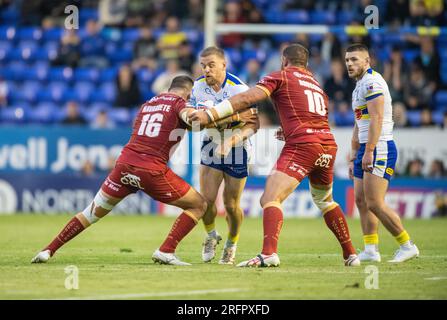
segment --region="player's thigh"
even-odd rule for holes
[[[154,199],[161,202],[168,204],[184,196],[188,192],[191,187],[187,182],[177,175],[167,166],[156,168],[150,170],[139,168],[133,172],[139,179],[139,189]]]
[[[238,178],[231,176],[227,174],[224,174],[224,186],[223,197],[224,203],[226,207],[231,207],[238,206],[242,195],[242,193],[245,187],[247,178]]]
[[[123,199],[130,194],[135,193],[138,189],[132,185],[128,184],[127,176],[132,173],[132,168],[125,164],[117,163],[104,181],[100,189],[95,197],[99,197],[96,202],[103,204],[96,207],[95,213],[98,217],[102,217],[112,210],[112,208],[116,205]]]
[[[311,158],[313,168],[309,175],[309,180],[310,184],[320,189],[325,189],[332,188],[333,179],[334,173],[334,164],[336,159],[337,147],[336,145],[327,145],[316,144],[309,146],[309,154],[313,154],[313,159]]]
[[[203,212],[205,212],[207,207],[207,203],[204,197],[196,190],[192,187],[190,187],[186,194],[180,198],[170,202],[167,204],[176,206],[184,210],[189,210],[193,209]]]
[[[290,176],[282,171],[274,170],[268,177],[266,183],[264,192],[261,198],[261,205],[262,207],[269,202],[278,202],[282,203],[299,185],[300,181],[294,177]]]
[[[384,203],[385,199],[386,192],[388,188],[388,180],[371,173],[365,172],[363,179],[363,188],[366,202],[368,206],[372,205],[376,205]]]
[[[221,184],[223,180],[223,172],[214,168],[204,165],[200,165],[200,192],[209,203],[215,201]]]

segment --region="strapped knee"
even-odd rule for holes
[[[97,207],[101,207],[103,209],[110,211],[114,208],[114,205],[112,205],[108,203],[108,199],[101,190],[95,195],[94,199],[89,206],[82,211],[82,215],[86,218],[89,223],[92,224],[98,221],[99,219],[100,218],[95,215],[95,213]]]
[[[323,215],[327,212],[333,209],[338,205],[332,198],[332,187],[326,190],[314,188],[315,187],[310,186],[310,188],[313,200],[316,206],[322,211]]]

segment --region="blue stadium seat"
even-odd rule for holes
[[[88,81],[92,83],[96,83],[99,80],[100,74],[99,70],[94,68],[76,68],[74,71],[74,75],[73,79],[75,82],[84,81]]]
[[[443,124],[444,115],[445,110],[446,111],[447,111],[447,107],[444,111],[442,110],[436,111],[432,113],[432,118],[435,123],[441,125]]]
[[[32,103],[36,100],[38,92],[42,90],[42,86],[40,82],[38,81],[25,81],[19,90],[21,90],[22,94],[26,100],[27,101],[31,103]]]
[[[335,14],[331,11],[317,10],[315,11],[311,11],[310,14],[310,23],[313,24],[318,24],[327,25],[327,24],[331,25],[335,23],[336,19]]]
[[[17,32],[16,28],[12,26],[7,25],[5,26],[0,26],[0,41],[15,41],[17,33]]]
[[[143,101],[145,101],[149,100],[155,96],[155,93],[149,88],[151,87],[144,87],[140,89],[141,93],[141,96]]]
[[[54,81],[61,81],[70,82],[73,78],[73,69],[69,67],[51,67],[49,71],[49,80]]]
[[[234,66],[236,68],[240,67],[240,65],[242,61],[242,56],[240,50],[236,48],[224,48],[225,52],[228,57],[228,58]]]
[[[53,82],[50,82],[47,87],[46,90],[41,90],[44,91],[48,91],[51,98],[52,99],[48,101],[60,102],[63,101],[68,101],[63,98],[68,99],[65,94],[68,90],[68,85],[63,81],[54,81],[52,78]],[[38,93],[38,100],[40,100],[39,95]],[[47,101],[49,100],[45,100],[43,101]]]
[[[408,121],[411,126],[419,126],[421,122],[421,115],[420,111],[408,111],[407,114]]]
[[[137,28],[127,28],[123,30],[123,31],[121,39],[124,41],[129,41],[133,42],[140,38],[140,30]]]
[[[99,81],[101,82],[105,82],[114,81],[117,75],[117,68],[106,68],[99,71]]]
[[[98,11],[97,9],[89,8],[82,8],[79,12],[79,14],[80,24],[83,25],[89,20],[93,19],[94,20],[98,20]]]
[[[289,10],[287,11],[282,13],[283,21],[283,23],[294,24],[305,24],[309,23],[309,15],[307,11],[305,10]]]
[[[277,11],[273,10],[270,10],[264,13],[264,18],[266,22],[271,23],[279,23],[281,19],[281,13]]]
[[[43,124],[49,124],[54,122],[57,112],[58,114],[58,109],[59,109],[57,105],[51,102],[44,102],[39,104],[30,111],[29,121],[36,123]]]
[[[36,61],[49,61],[53,59],[57,56],[57,51],[51,51],[44,47],[38,47],[35,53],[34,57]]]
[[[5,124],[20,124],[25,123],[27,119],[30,112],[30,107],[29,105],[25,103],[20,103],[22,104],[18,104],[7,107],[0,110],[0,123]]]
[[[336,111],[335,113],[334,111],[334,116],[335,124],[338,126],[350,126],[354,125],[354,114],[351,112],[340,112]]]
[[[407,49],[402,52],[403,58],[406,63],[412,63],[419,54],[420,53],[419,49]]]
[[[11,81],[15,80],[15,74],[13,70],[11,68],[7,67],[1,67],[0,70],[0,77],[7,81]]]
[[[89,99],[92,93],[95,89],[95,85],[91,82],[86,81],[82,81],[80,82],[76,82],[74,86],[72,91],[75,93],[76,99],[77,100],[84,103],[89,101]]]
[[[28,71],[23,73],[22,79],[26,81],[31,81],[29,80],[38,81],[46,81],[48,78],[48,69],[46,66],[42,65],[43,66],[39,65],[37,66],[31,67],[27,70]]]
[[[111,103],[115,100],[116,92],[116,87],[114,82],[107,82],[100,84],[99,89],[104,98],[104,101]]]
[[[23,27],[19,29],[18,28],[17,36],[18,40],[34,40],[39,41],[43,38],[43,34],[42,30],[38,27]]]
[[[121,48],[122,49],[113,52],[107,55],[112,65],[113,64],[117,64],[131,61],[133,57],[133,53],[132,50]]]
[[[109,114],[110,119],[116,123],[118,125],[125,125],[130,124],[132,120],[131,115],[131,110],[130,110],[126,108],[114,108]]]
[[[348,25],[353,21],[354,15],[351,11],[346,11],[342,10],[344,11],[339,11],[337,14],[337,24],[340,25]]]
[[[149,86],[151,85],[155,77],[155,72],[153,72],[146,68],[141,68],[136,71],[136,75],[138,80],[142,85]]]
[[[61,28],[57,27],[55,28],[47,29],[43,32],[42,36],[42,40],[46,42],[49,41],[53,41],[60,42],[60,38],[61,39],[64,32],[65,31]]]
[[[12,6],[10,6],[5,9],[0,10],[0,21],[5,25],[15,25],[20,23],[20,12]]]
[[[437,92],[435,96],[435,106],[442,106],[447,105],[447,90],[441,90]]]

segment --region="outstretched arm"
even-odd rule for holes
[[[222,101],[222,102],[210,109],[206,110],[201,110],[192,114],[189,121],[198,121],[201,125],[205,125],[211,123],[220,119],[225,118],[233,114],[238,111],[248,108],[249,106],[265,99],[268,97],[267,93],[259,87],[253,87],[246,91],[238,94],[234,96],[227,100]]]

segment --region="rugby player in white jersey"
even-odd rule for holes
[[[207,234],[202,247],[202,258],[204,262],[209,262],[216,256],[216,246],[223,239],[216,230],[215,223],[217,212],[215,203],[220,185],[224,180],[223,199],[229,231],[228,236],[219,263],[224,264],[234,264],[237,244],[244,213],[240,206],[240,198],[245,185],[248,174],[248,164],[251,144],[248,138],[256,132],[259,127],[259,122],[256,109],[252,107],[253,116],[248,122],[235,122],[214,132],[207,132],[202,145],[200,175],[200,191],[208,203],[208,209],[203,217],[203,221]],[[197,107],[210,107],[236,94],[247,90],[248,88],[239,78],[226,71],[226,63],[224,51],[216,47],[207,47],[200,54],[199,61],[203,75],[195,81],[190,102]]]
[[[371,68],[368,48],[362,44],[353,44],[346,49],[345,61],[349,77],[355,79],[357,83],[352,95],[352,107],[355,114],[355,123],[353,132],[350,164],[349,168],[350,176],[354,181],[354,187],[355,201],[359,211],[364,240],[365,248],[359,255],[360,261],[371,261],[380,262],[381,258],[378,248],[378,225],[380,221],[395,238],[400,246],[393,257],[389,262],[402,262],[418,256],[419,251],[404,228],[399,215],[385,204],[385,197],[391,176],[393,175],[397,158],[397,150],[393,138],[392,101],[387,84],[381,75]]]

